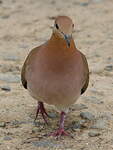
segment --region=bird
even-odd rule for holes
[[[39,113],[41,114],[43,118],[45,123],[48,123],[46,117],[49,116],[45,108],[44,103],[55,106],[60,113],[60,117],[59,126],[54,132],[50,133],[50,135],[55,137],[68,136],[69,134],[65,129],[64,124],[66,116],[69,110],[69,109],[86,90],[88,86],[89,82],[89,69],[87,60],[84,54],[77,49],[72,34],[74,30],[74,24],[71,18],[67,16],[57,16],[55,19],[54,24],[52,28],[52,33],[48,41],[30,51],[23,65],[21,73],[21,80],[23,85],[25,89],[27,89],[29,93],[33,98],[37,100],[38,104],[37,109],[35,120],[36,120]]]

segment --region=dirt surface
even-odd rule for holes
[[[0,0],[0,150],[65,150],[113,150],[113,75],[113,1],[111,0],[59,0]],[[56,140],[55,138],[46,136],[49,133],[57,128],[59,117],[59,113],[50,106],[46,105],[47,110],[52,117],[49,121],[49,126],[45,125],[41,117],[37,120],[36,124],[33,123],[35,116],[37,101],[31,98],[20,82],[20,76],[21,68],[26,56],[32,48],[39,45],[49,39],[51,32],[51,27],[53,24],[53,18],[58,15],[67,15],[71,17],[75,24],[75,31],[73,34],[77,48],[81,50],[87,57],[90,69],[90,84],[86,93],[80,97],[76,104],[71,107],[66,119],[65,126],[66,130],[74,136],[74,138],[66,137]]]

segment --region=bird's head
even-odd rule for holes
[[[72,34],[74,27],[74,25],[72,21],[69,17],[65,16],[60,16],[56,17],[53,29],[53,33],[59,37],[60,38],[64,39],[65,40],[68,47],[70,47],[70,43],[72,38]]]

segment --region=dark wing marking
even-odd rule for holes
[[[81,94],[83,94],[86,90],[88,86],[89,82],[89,72],[87,60],[85,56],[86,55],[84,55],[81,53],[82,58],[85,69],[84,74],[85,79],[85,83],[82,88],[81,90]]]

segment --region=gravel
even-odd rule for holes
[[[98,119],[91,127],[91,128],[96,129],[105,129],[106,127],[106,121],[103,119]]]
[[[58,148],[60,147],[60,145],[55,143],[56,142],[53,142],[49,140],[45,140],[43,141],[33,141],[32,144],[37,147],[41,147],[45,148],[49,147],[49,148],[53,149],[53,147]]]
[[[73,129],[80,129],[84,127],[84,123],[87,121],[83,120],[76,120],[78,121],[73,121],[71,127]]]
[[[91,137],[95,137],[100,135],[101,134],[97,131],[91,131],[87,134]]]
[[[73,108],[75,109],[73,110],[79,110],[88,109],[88,107],[84,104],[75,104]]]
[[[89,97],[84,97],[84,100],[88,102],[90,102],[94,104],[101,104],[105,103],[96,97],[94,96],[87,96]]]
[[[104,70],[109,71],[113,71],[113,65],[107,65],[104,69]]]
[[[6,126],[5,122],[0,122],[0,127],[5,127]]]
[[[4,91],[11,91],[11,88],[9,86],[5,85],[6,86],[1,86],[0,88]]]
[[[0,73],[0,80],[5,81],[9,83],[16,83],[20,82],[20,76],[14,75],[10,73],[4,74],[5,73]]]
[[[6,55],[5,57],[4,55],[4,60],[11,61],[17,61],[21,59],[17,56],[15,55]]]
[[[8,136],[5,136],[3,139],[7,141],[12,140],[12,137]]]
[[[58,115],[54,112],[49,112],[48,114],[50,118],[56,118],[57,116]]]
[[[94,120],[95,118],[95,117],[92,113],[88,112],[81,112],[80,114],[81,118],[89,120]]]

